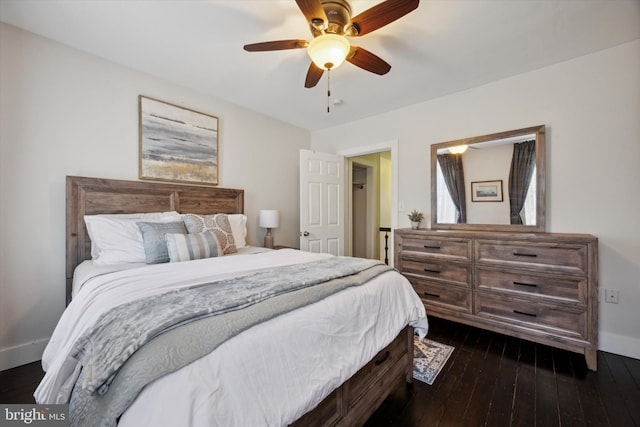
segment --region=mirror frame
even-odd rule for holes
[[[532,232],[545,232],[546,194],[546,161],[545,124],[526,128],[495,133],[451,141],[433,144],[431,146],[431,228],[442,230],[468,230],[501,231]],[[535,133],[536,147],[536,187],[537,191],[536,204],[536,225],[501,224],[463,224],[439,223],[437,216],[437,150],[444,148],[460,145],[468,145]]]

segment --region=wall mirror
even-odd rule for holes
[[[435,144],[431,145],[431,228],[438,229],[486,230],[501,231],[545,232],[545,125],[531,127]]]

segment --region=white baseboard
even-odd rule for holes
[[[625,336],[607,332],[599,332],[599,350],[624,356],[636,359],[640,359],[640,339]]]
[[[48,338],[0,350],[0,371],[6,370],[15,367],[36,361],[41,360],[45,348],[49,340]]]

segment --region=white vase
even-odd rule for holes
[[[411,229],[419,229],[420,223],[419,221],[411,221]]]

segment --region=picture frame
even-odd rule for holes
[[[139,127],[139,178],[144,179],[208,185],[218,185],[219,167],[218,147],[219,143],[218,117],[139,94],[138,101]]]
[[[472,202],[503,202],[503,180],[492,180],[490,181],[481,181],[471,182]]]

